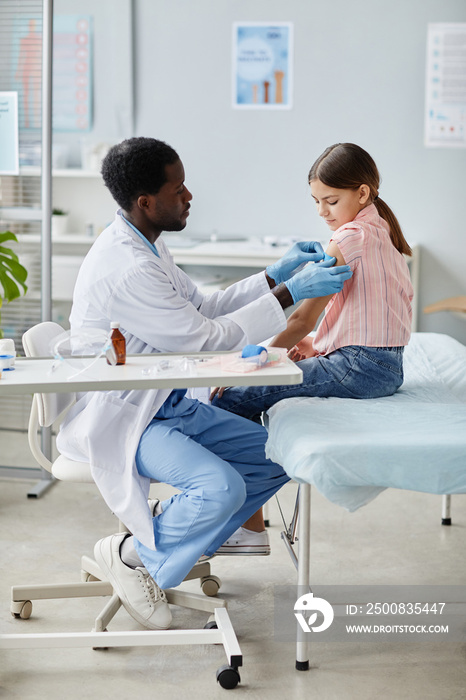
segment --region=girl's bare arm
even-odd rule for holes
[[[290,349],[296,345],[300,340],[313,331],[320,315],[328,303],[331,299],[333,295],[304,300],[288,319],[287,328],[275,337],[271,343],[272,346],[283,347]],[[326,251],[327,254],[336,258],[336,266],[346,264],[344,259],[336,243],[331,241]]]

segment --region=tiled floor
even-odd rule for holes
[[[75,700],[85,697],[118,700],[141,697],[211,700],[232,692],[234,697],[267,700],[294,698],[319,698],[325,700],[370,700],[376,699],[443,700],[466,697],[466,644],[436,640],[429,642],[378,641],[314,644],[311,650],[311,668],[307,673],[294,670],[295,644],[278,641],[274,621],[274,594],[277,586],[295,584],[296,572],[280,538],[282,522],[274,500],[269,507],[272,556],[260,558],[216,557],[211,568],[223,581],[221,595],[228,600],[230,614],[244,654],[241,684],[231,692],[218,687],[214,671],[226,662],[222,646],[146,647],[94,651],[89,649],[11,650],[2,651],[0,697],[10,700]],[[466,584],[466,495],[453,498],[453,527],[440,526],[440,496],[387,490],[367,506],[352,515],[328,502],[315,491],[312,496],[312,579],[314,584]],[[11,584],[79,580],[79,560],[82,553],[92,554],[94,541],[114,530],[114,521],[93,486],[56,483],[41,499],[26,499],[29,482],[17,479],[1,479],[0,486],[1,557],[2,561],[0,624],[3,632],[91,630],[93,617],[103,605],[99,599],[36,602],[30,620],[15,620],[9,614],[9,591]],[[178,608],[174,611],[174,627],[203,627],[207,615]],[[288,485],[281,491],[280,502],[287,516],[292,514],[296,486]],[[124,610],[119,611],[113,624],[125,629],[140,629]]]

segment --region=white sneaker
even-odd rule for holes
[[[241,527],[235,531],[223,545],[216,550],[215,555],[234,555],[265,556],[270,555],[270,547],[268,533],[266,530],[259,533]]]
[[[119,552],[121,544],[128,533],[119,533],[99,540],[95,545],[94,554],[96,561],[120,598],[123,605],[129,614],[141,624],[150,629],[169,629],[172,617],[164,591],[159,588],[146,569],[142,567],[132,568],[122,562]]]

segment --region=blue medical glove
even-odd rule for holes
[[[345,281],[351,278],[352,272],[348,265],[332,267],[335,263],[335,258],[331,258],[321,263],[310,265],[295,275],[292,279],[288,280],[285,284],[291,294],[294,303],[307,298],[322,297],[340,292]]]
[[[293,245],[285,255],[275,263],[266,267],[266,272],[269,277],[275,281],[276,285],[287,280],[295,274],[309,262],[315,262],[323,260],[324,256],[324,251],[320,242],[307,241],[309,242],[299,242]]]

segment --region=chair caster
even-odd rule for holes
[[[93,646],[92,649],[94,651],[108,651],[109,649],[109,647],[101,646],[102,647],[97,647]],[[103,632],[107,632],[107,629],[104,629]],[[94,632],[97,630],[93,629],[93,633]]]
[[[215,614],[211,614],[213,615],[210,615],[207,622],[204,626],[204,629],[218,629],[218,625],[216,619]]]
[[[14,618],[25,619],[29,619],[32,613],[32,602],[29,600],[25,601],[16,601],[12,602],[10,610],[11,614]]]
[[[216,621],[209,621],[204,625],[204,629],[218,629],[218,625],[217,625]]]
[[[224,665],[217,670],[216,674],[216,678],[221,687],[225,689],[233,689],[237,686],[240,681],[240,675],[237,669],[233,667],[228,665]]]
[[[208,575],[201,578],[200,583],[201,588],[204,594],[209,597],[215,597],[217,594],[221,586],[221,580],[216,576],[212,575]]]
[[[218,630],[217,620],[215,619],[215,615],[210,615],[210,616],[205,625],[204,624],[204,629],[207,630]]]

